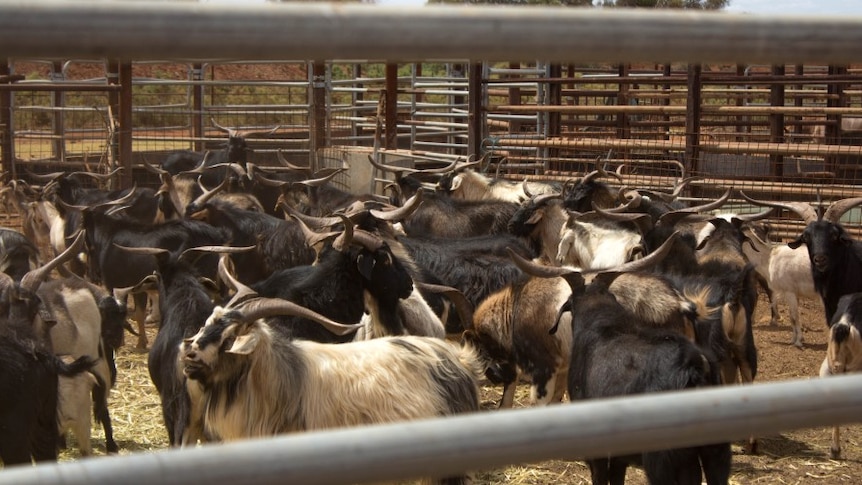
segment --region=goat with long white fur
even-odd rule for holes
[[[226,441],[284,433],[391,422],[477,411],[479,406],[478,387],[479,372],[472,347],[460,347],[442,339],[410,336],[382,338],[343,344],[326,344],[289,338],[270,316],[292,313],[313,320],[338,333],[353,331],[354,327],[340,325],[300,306],[284,300],[261,298],[248,288],[241,287],[226,307],[216,307],[201,330],[181,344],[179,364],[188,380],[193,409],[201,410],[200,425],[208,439]],[[445,483],[462,483],[463,477],[446,479]]]

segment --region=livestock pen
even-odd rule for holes
[[[428,162],[492,153],[490,169],[512,178],[562,179],[593,168],[597,157],[622,173],[623,184],[658,187],[684,175],[702,176],[686,197],[707,198],[731,185],[755,196],[812,201],[858,195],[856,168],[859,149],[841,129],[841,117],[861,114],[854,47],[859,44],[862,20],[826,18],[766,18],[745,16],[521,9],[392,9],[360,6],[270,5],[249,7],[127,4],[117,5],[51,3],[48,10],[13,1],[0,6],[0,68],[4,171],[23,174],[70,167],[107,172],[118,165],[128,168],[116,183],[148,182],[140,165],[168,148],[204,148],[223,140],[211,119],[224,126],[261,129],[278,125],[276,135],[253,146],[265,162],[275,166],[278,150],[291,159],[323,166],[350,164],[349,177],[358,179],[362,160],[375,149],[386,158]],[[706,433],[725,438],[858,421],[858,378],[722,389],[713,394],[632,399],[598,425],[602,438],[579,435],[579,411],[598,423],[601,406],[571,406],[465,418],[476,421],[419,423],[397,429],[357,430],[358,444],[349,432],[281,438],[257,444],[178,451],[0,473],[0,481],[22,483],[52,476],[116,479],[183,481],[203,462],[224,461],[223,454],[234,453],[260,483],[281,482],[289,464],[322,464],[293,477],[305,483],[334,483],[406,479],[424,472],[496,467],[509,463],[625,451],[635,447],[689,443]],[[70,91],[103,93],[105,101],[82,100],[74,107],[54,98],[46,109],[34,101],[26,112],[66,113],[63,124],[50,115],[32,130],[18,130],[26,118],[14,110],[23,104],[11,94],[58,91],[55,84],[19,81],[13,68],[25,59],[109,59],[105,79],[68,87]],[[205,65],[272,63],[286,57],[301,77],[258,81],[288,91],[287,99],[258,109],[251,102],[233,99],[217,104],[215,88],[248,83],[246,79],[204,79]],[[186,59],[233,59],[237,61],[193,61],[176,103],[152,86],[160,106],[131,101],[136,63],[173,63]],[[433,433],[410,454],[403,442],[390,445],[404,452],[345,466],[343,474],[325,475],[336,445],[382,447],[394,433]],[[623,443],[615,436],[648,420],[684,430],[655,441]],[[76,129],[91,133],[94,147],[70,150],[72,113],[89,112],[94,119]],[[333,80],[331,67],[377,64],[379,77]],[[425,79],[415,59],[443,59],[440,79]],[[323,454],[287,461],[279,453],[310,446]],[[35,136],[47,141],[25,157],[20,147]],[[153,112],[172,111],[175,121],[156,127]],[[803,66],[799,74],[752,66]],[[712,428],[697,428],[711,412],[716,412]],[[799,224],[786,220],[785,235],[798,233]],[[570,422],[570,436],[548,434]],[[170,33],[180,28],[189,34],[181,44]],[[849,216],[847,225],[858,230],[859,213]],[[690,408],[694,415],[682,415],[671,402]],[[729,409],[740,412],[739,423],[729,418]],[[195,87],[214,89],[206,99]],[[604,72],[596,72],[589,64],[604,64]],[[213,473],[225,480],[236,479],[217,470]],[[268,456],[254,446],[277,450]],[[493,446],[469,438],[493,439]],[[170,85],[150,78],[150,86]],[[159,22],[140,22],[152,14]],[[489,429],[513,431],[491,435]],[[823,126],[821,140],[813,128]]]

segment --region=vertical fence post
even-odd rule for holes
[[[699,143],[702,97],[702,66],[699,64],[689,64],[688,68],[687,83],[687,98],[685,138],[685,153],[684,164],[687,176],[691,176],[694,172],[698,170],[698,162],[700,154]]]
[[[483,108],[485,98],[484,94],[483,75],[483,66],[481,62],[471,62],[469,65],[468,80],[468,155],[473,155],[477,160],[482,154],[482,141],[486,138],[485,127],[485,120]]]
[[[548,105],[555,106],[560,106],[562,103],[562,64],[550,64],[548,75],[551,79],[548,86]],[[548,113],[548,131],[547,136],[550,138],[557,138],[562,135],[561,120],[561,113],[558,111]],[[556,148],[550,148],[548,151],[548,159],[543,161],[543,173],[550,169],[549,160],[558,158],[560,154],[560,150]]]
[[[387,149],[394,149],[398,148],[397,132],[398,98],[398,64],[388,63],[385,66],[385,111],[384,115],[385,123],[385,130],[384,147]]]
[[[327,145],[325,140],[326,130],[326,67],[324,62],[320,61],[314,61],[311,65],[311,81],[310,85],[311,91],[311,118],[310,123],[311,131],[310,136],[311,140],[309,158],[309,166],[316,170],[317,168],[317,151]]]
[[[630,75],[630,65],[626,63],[618,65],[618,76],[621,80],[618,84],[617,105],[624,106],[628,106],[629,104],[631,85],[627,80],[622,80]],[[620,112],[617,116],[616,123],[617,139],[626,139],[631,137],[630,117],[626,112]],[[629,155],[629,150],[623,150],[623,153],[620,154],[622,159],[627,160]]]
[[[784,114],[780,113],[774,113],[769,115],[770,131],[770,143],[783,143],[784,139],[785,119]],[[781,83],[773,83],[770,88],[770,106],[785,106],[785,85]],[[783,176],[784,172],[783,168],[784,156],[777,154],[771,154],[770,159],[771,175],[778,177]],[[772,76],[785,76],[785,65],[774,65],[771,70]]]
[[[14,147],[12,107],[12,99],[13,95],[11,90],[2,90],[0,93],[0,147],[2,147],[2,152],[0,152],[0,160],[3,172],[10,174],[12,179],[16,179],[17,177],[14,155]],[[0,79],[11,84],[13,80],[11,74],[11,70],[8,58],[0,60]]]
[[[827,122],[825,128],[825,143],[832,145],[841,144],[841,115],[826,115]],[[827,107],[844,107],[846,104],[846,99],[844,93],[844,85],[839,82],[830,82],[827,86]],[[825,171],[830,172],[837,173],[838,164],[839,158],[833,154],[825,158]],[[848,69],[844,66],[828,66],[828,76],[846,75]]]
[[[121,174],[120,181],[120,187],[124,188],[131,187],[133,183],[132,162],[133,151],[132,114],[133,103],[132,96],[132,63],[128,60],[119,60],[118,76],[120,85],[120,100],[118,129],[119,143],[119,156],[118,165],[124,168]]]
[[[191,67],[191,80],[195,82],[192,87],[192,117],[191,124],[192,136],[194,140],[193,145],[193,150],[198,151],[203,151],[204,145],[202,139],[204,135],[203,120],[203,114],[204,86],[198,83],[204,79],[204,67],[202,63],[194,63]]]
[[[65,106],[65,91],[58,90],[51,93],[53,110],[52,115],[52,137],[53,157],[59,161],[66,161],[65,140],[65,113],[63,109]],[[52,61],[51,82],[61,82],[65,80],[62,61]]]
[[[108,129],[111,135],[108,142],[110,146],[109,152],[111,159],[106,161],[108,165],[112,170],[118,164],[119,152],[119,142],[117,121],[120,113],[120,93],[116,90],[108,90],[108,102],[109,112],[107,116],[109,125]],[[105,64],[106,68],[106,79],[108,85],[115,86],[119,86],[119,62],[115,59],[108,59]]]

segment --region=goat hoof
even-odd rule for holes
[[[755,455],[759,454],[759,444],[757,440],[756,439],[752,439],[746,444],[745,448],[746,454],[753,455]]]
[[[112,442],[106,444],[106,450],[108,454],[112,454],[115,455],[119,453],[119,449],[118,445],[114,442]]]
[[[837,460],[841,458],[841,449],[839,448],[831,448],[830,451],[830,455],[831,459]]]

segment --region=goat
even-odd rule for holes
[[[214,126],[227,134],[228,138],[222,150],[211,152],[199,152],[188,150],[178,150],[168,155],[161,165],[162,169],[173,175],[200,167],[200,168],[216,165],[235,163],[240,164],[244,170],[248,160],[248,154],[251,150],[246,140],[255,137],[272,135],[279,129],[280,125],[268,130],[239,130],[222,126],[210,119]],[[208,171],[204,178],[204,183],[210,186],[219,184],[227,176],[227,167],[220,170]]]
[[[427,418],[477,411],[479,407],[477,370],[470,347],[460,347],[441,339],[413,336],[391,337],[334,345],[292,339],[276,329],[266,317],[278,314],[291,314],[313,319],[334,331],[344,332],[344,327],[331,327],[334,322],[290,302],[257,297],[253,295],[237,304],[233,300],[224,307],[217,306],[198,333],[182,343],[180,353],[183,373],[197,389],[189,394],[201,402],[203,428],[210,439],[227,441],[301,431],[391,422],[410,419]],[[460,477],[451,479],[446,483],[463,483]]]
[[[826,355],[819,372],[820,377],[862,371],[862,293],[849,293],[840,298],[834,315],[831,320]],[[833,459],[840,459],[841,452],[839,427],[835,426],[832,431],[830,454]]]
[[[472,169],[476,165],[483,165],[491,152],[487,152],[483,158],[475,162],[469,162],[462,164],[456,164],[450,171],[443,174],[437,182],[436,190],[445,193],[456,199],[471,200],[500,200],[509,202],[520,203],[534,195],[549,193],[560,193],[561,185],[554,183],[528,182],[516,182],[500,178],[492,178]]]
[[[36,292],[52,271],[80,250],[84,238],[79,236],[70,248],[45,264],[28,272],[18,283],[9,276],[0,272],[0,430],[0,458],[5,466],[42,461],[56,461],[58,453],[58,376],[74,376],[89,369],[94,362],[84,356],[67,365],[54,353],[48,333],[50,324],[40,317],[40,300]]]
[[[690,340],[676,332],[632,320],[632,314],[621,305],[609,290],[608,282],[618,276],[596,278],[588,286],[579,272],[563,275],[573,290],[562,310],[571,311],[571,359],[568,371],[568,392],[572,401],[654,392],[701,388],[718,384],[719,380],[714,359]],[[669,483],[699,485],[704,474],[708,484],[724,484],[728,482],[731,464],[731,451],[729,442],[688,448],[643,453],[639,456],[650,483],[659,484]],[[610,457],[588,460],[594,485],[624,484],[627,465],[633,457]]]
[[[746,200],[756,205],[787,209],[803,219],[807,226],[799,236],[787,245],[794,249],[806,244],[815,288],[824,303],[826,323],[830,323],[838,308],[838,302],[843,295],[862,291],[862,242],[852,239],[840,223],[841,216],[854,207],[862,203],[862,197],[848,198],[833,202],[820,217],[809,203],[772,202],[753,199],[741,193]]]
[[[184,378],[177,371],[176,365],[180,344],[200,329],[214,308],[209,289],[202,283],[193,260],[203,253],[216,252],[228,253],[246,251],[252,248],[239,248],[208,246],[197,248],[189,248],[178,254],[159,248],[122,248],[131,253],[154,255],[157,265],[157,273],[146,277],[139,285],[156,285],[163,317],[157,334],[148,355],[147,364],[150,377],[160,396],[163,418],[170,446],[181,446],[184,440],[192,442],[204,437],[189,435],[188,427],[191,411]]]
[[[92,406],[92,393],[98,381],[95,375],[91,372],[83,372],[74,376],[59,376],[58,391],[58,428],[61,436],[67,431],[71,431],[77,441],[79,451],[83,457],[92,455],[90,410]],[[60,358],[67,364],[74,363],[74,357],[66,355]]]
[[[113,437],[113,429],[108,406],[108,395],[116,380],[116,367],[113,355],[122,343],[126,314],[125,307],[103,289],[76,276],[46,282],[41,285],[37,293],[53,322],[50,333],[53,348],[57,354],[68,355],[76,358],[87,357],[94,362],[91,372],[97,381],[95,385],[91,387],[93,413],[104,429],[106,452],[115,454],[120,450]],[[84,382],[83,377],[75,382]]]
[[[38,249],[31,240],[21,233],[12,229],[0,228],[0,271],[11,276],[14,281],[20,281],[23,276],[31,270],[39,266],[39,262],[40,258]]]
[[[548,335],[559,307],[564,303],[571,293],[571,289],[559,275],[570,272],[571,268],[550,267],[534,264],[513,255],[514,262],[528,275],[489,296],[477,306],[471,328],[464,332],[463,338],[478,349],[489,380],[504,387],[500,407],[511,407],[519,372],[529,374],[532,382],[530,399],[532,404],[545,404],[559,401],[565,391],[565,375],[571,338],[566,324],[553,336]],[[660,277],[652,274],[634,272],[654,264],[664,257],[672,246],[672,240],[657,251],[643,259],[621,266],[616,270],[626,272],[612,289],[632,312],[655,325],[670,326],[693,338],[690,320],[700,311],[696,304],[685,298]]]
[[[791,325],[793,330],[791,344],[800,348],[803,346],[803,334],[799,317],[798,298],[808,298],[816,300],[822,305],[822,301],[814,287],[807,247],[803,245],[795,249],[783,244],[774,244],[762,237],[752,227],[743,227],[748,245],[742,247],[748,261],[755,265],[756,270],[766,283],[770,301],[771,315],[770,325],[778,325],[779,319],[778,302],[779,296],[788,305]]]
[[[189,247],[226,244],[229,237],[228,232],[201,221],[191,220],[170,220],[160,224],[143,224],[110,217],[104,213],[103,205],[82,207],[83,224],[87,240],[90,280],[99,282],[109,291],[119,288],[131,287],[156,269],[155,262],[152,256],[126,253],[115,245],[131,247],[157,247],[180,251]],[[138,325],[138,340],[136,348],[145,349],[147,345],[144,310],[146,306],[146,293],[135,293],[135,320]]]

